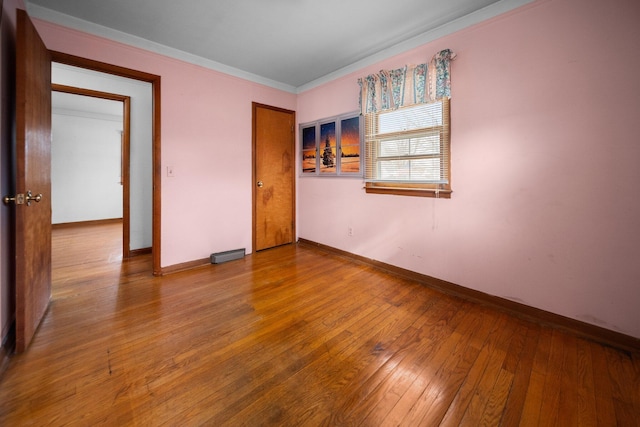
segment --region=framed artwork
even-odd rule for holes
[[[363,168],[362,163],[362,116],[358,113],[352,113],[320,120],[300,125],[300,134],[302,161],[301,176],[348,176],[361,177]]]

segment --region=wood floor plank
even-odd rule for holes
[[[505,403],[503,412],[500,423],[503,425],[513,426],[518,425],[519,421],[522,417],[523,409],[533,370],[534,357],[538,343],[540,332],[540,326],[531,324],[527,326],[526,335],[523,335],[523,340],[514,340],[513,343],[519,343],[510,349],[510,356],[505,362],[502,368],[513,374],[513,383],[509,391],[508,399]]]
[[[541,329],[533,361],[529,383],[526,393],[519,425],[523,426],[534,426],[539,425],[539,421],[541,405],[544,393],[544,384],[547,370],[552,334],[550,329]]]
[[[598,425],[596,410],[597,406],[596,397],[596,389],[594,380],[591,348],[593,344],[584,340],[578,340],[577,345],[577,360],[576,371],[578,378],[577,424],[580,426],[594,426]]]
[[[560,409],[557,419],[557,424],[565,426],[578,426],[578,391],[579,385],[577,367],[578,369],[577,352],[577,339],[574,337],[566,336],[563,344],[564,348],[564,355],[560,377],[560,385],[558,405]]]
[[[605,425],[606,422],[611,422],[616,419],[614,401],[611,380],[608,369],[608,364],[604,348],[600,346],[594,345],[591,350],[593,369],[592,369],[594,381],[594,391],[596,402],[596,412],[598,425]]]
[[[540,410],[539,421],[540,425],[555,425],[561,411],[560,402],[560,396],[562,384],[561,381],[563,372],[563,368],[566,336],[560,332],[553,330],[549,352],[549,358],[545,375],[545,379]]]
[[[257,253],[229,263],[207,265],[161,277],[153,277],[150,254],[123,260],[121,254],[121,223],[56,228],[53,232],[53,285],[51,305],[27,352],[11,357],[0,381],[0,425],[266,425],[283,426],[388,425],[425,426],[494,425],[634,425],[640,417],[640,356],[591,342],[435,291],[413,281],[307,246],[289,245]]]
[[[506,369],[501,369],[494,386],[490,392],[480,420],[480,425],[499,425],[509,393],[512,386],[514,374]]]

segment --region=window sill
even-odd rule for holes
[[[451,197],[452,190],[439,190],[427,188],[412,188],[392,187],[370,186],[365,186],[366,194],[386,194],[390,195],[413,196],[423,197],[440,198],[450,199]]]

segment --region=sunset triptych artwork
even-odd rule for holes
[[[361,117],[357,114],[352,114],[301,125],[302,165],[302,175],[350,175],[361,176],[362,165],[361,160]]]

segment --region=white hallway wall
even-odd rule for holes
[[[82,111],[54,109],[52,117],[52,220],[53,224],[109,219],[122,218],[123,198],[123,187],[121,183],[121,143],[122,115],[113,117]],[[103,102],[122,104],[121,102],[101,100]]]

